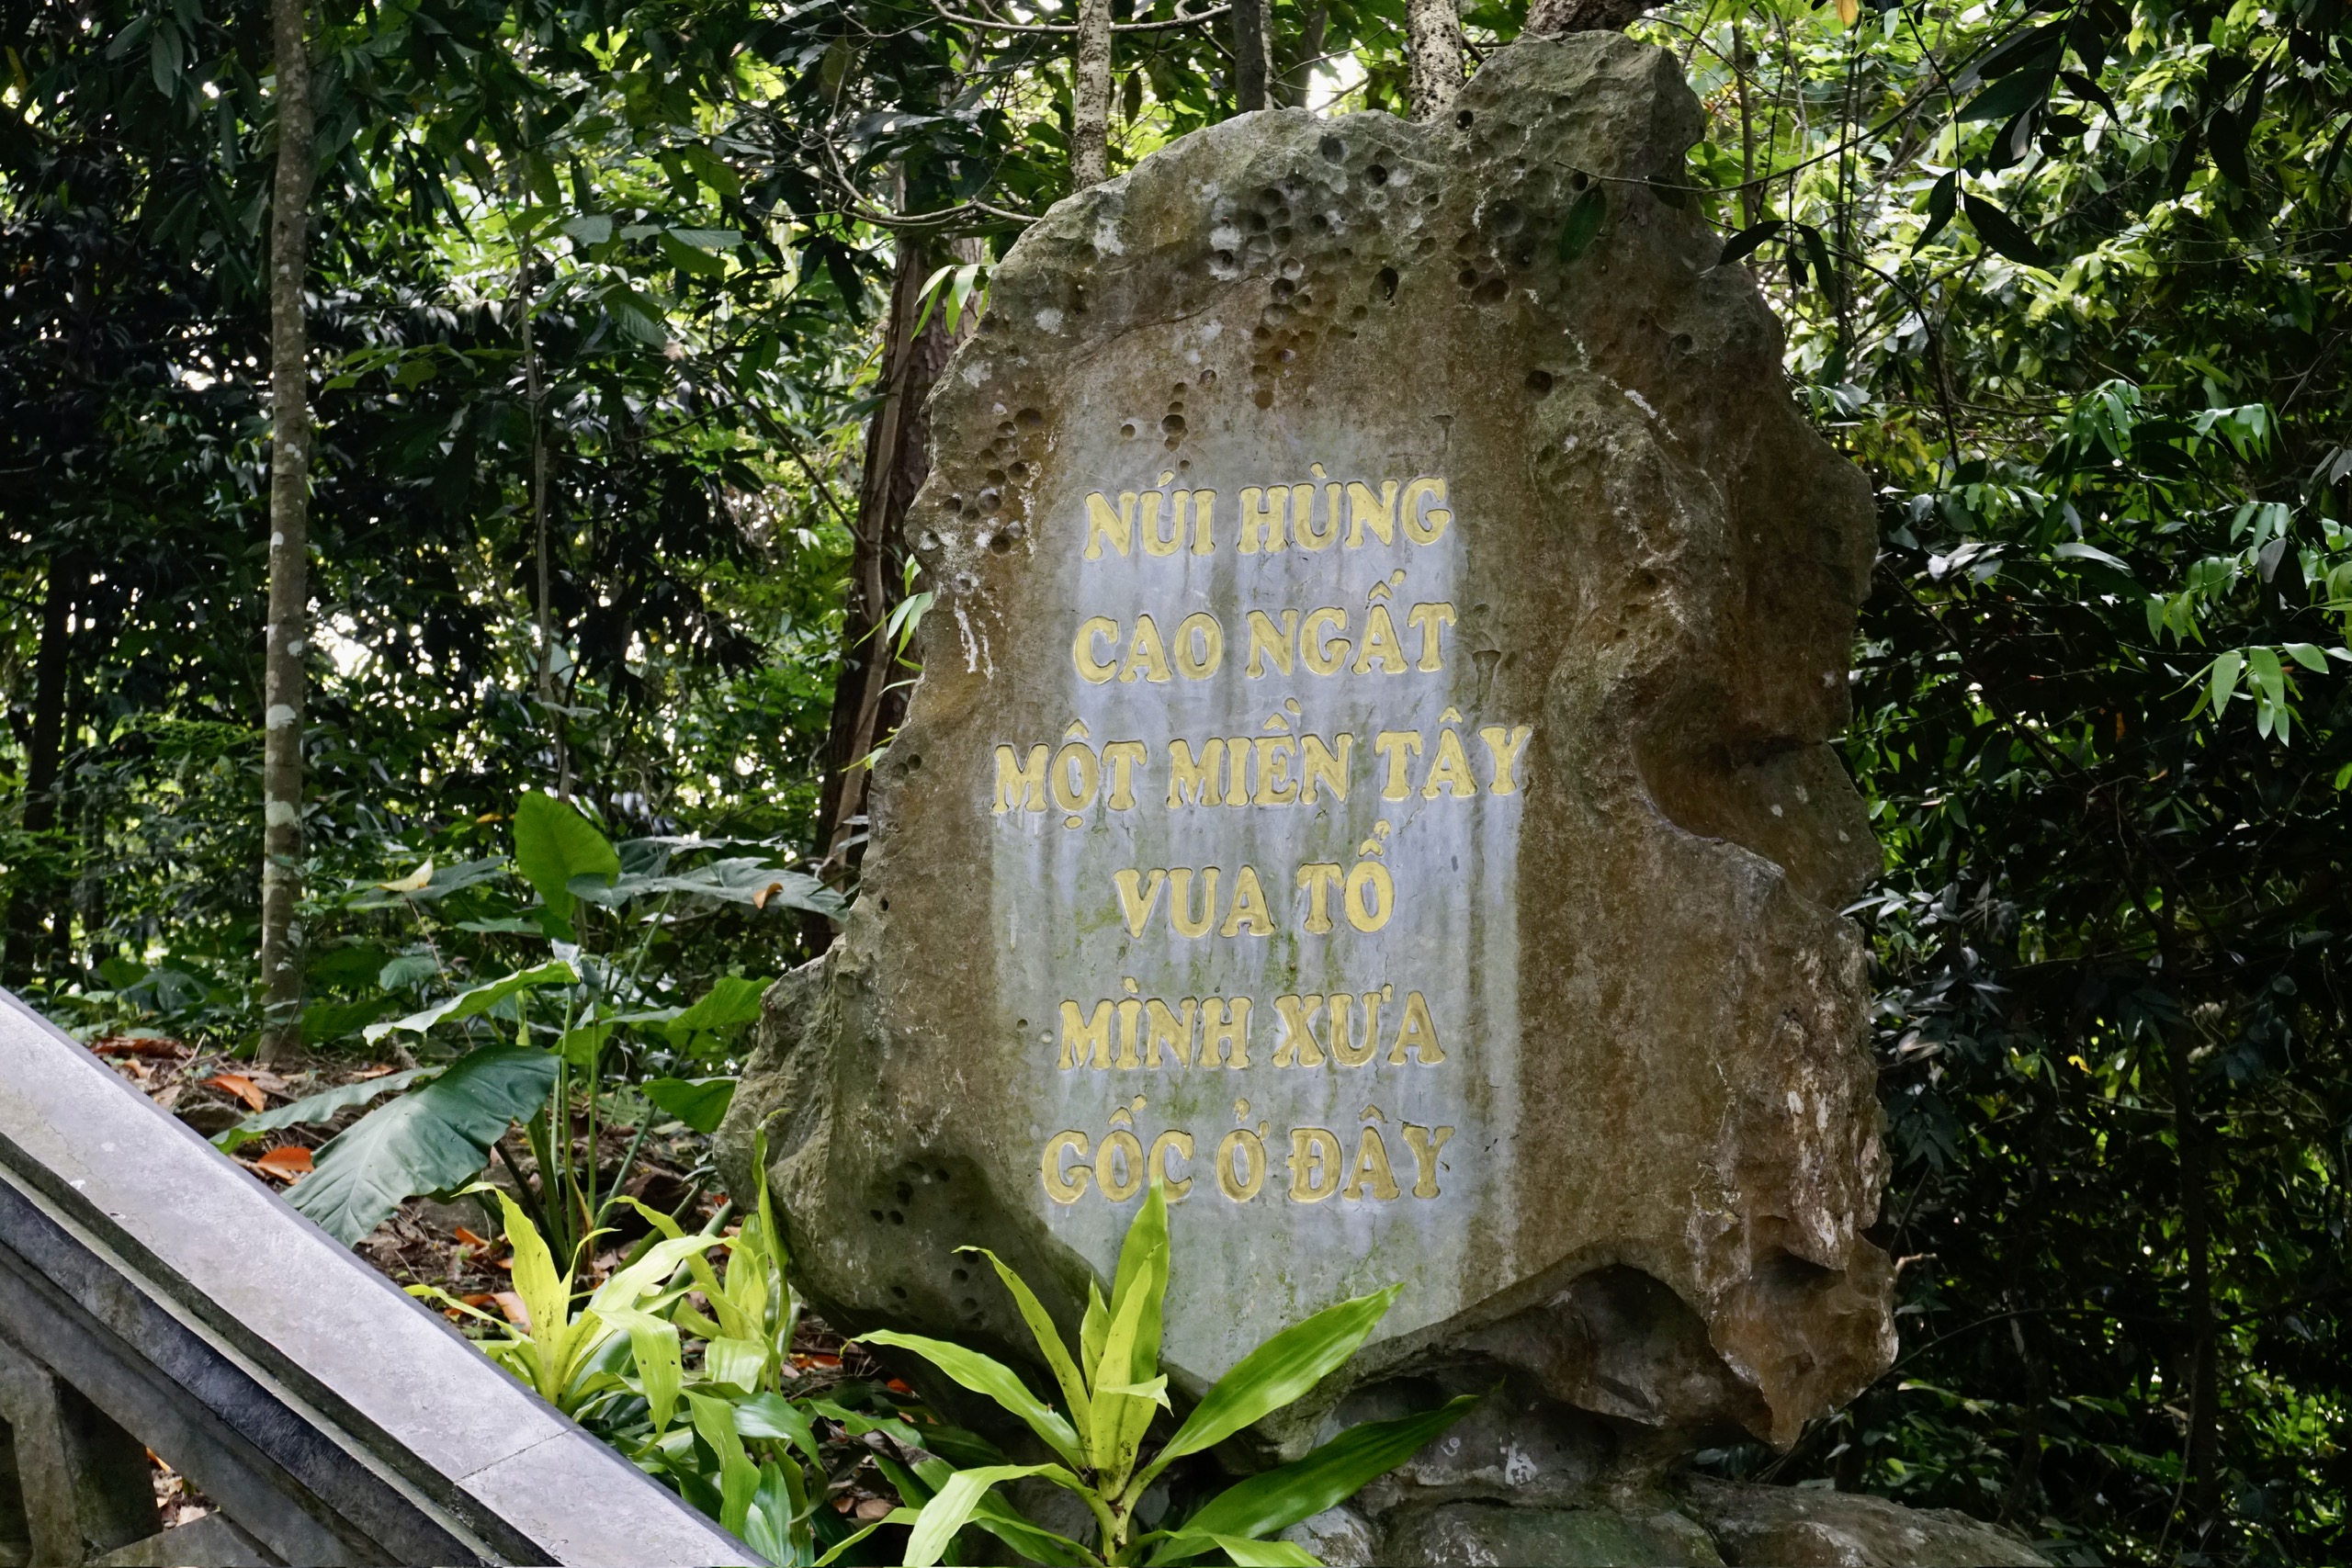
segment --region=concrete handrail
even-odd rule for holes
[[[755,1555],[489,1361],[450,1327],[12,995],[0,991],[0,1348],[28,1357],[189,1477],[254,1544],[284,1562],[756,1563]]]

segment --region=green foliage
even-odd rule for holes
[[[396,1092],[318,1150],[316,1170],[298,1182],[289,1201],[344,1242],[358,1242],[410,1197],[455,1190],[481,1175],[510,1130],[524,1122],[536,1179],[525,1189],[540,1227],[569,1257],[620,1202],[620,1175],[603,1182],[593,1153],[599,1111],[617,1109],[617,1096],[642,1095],[639,1144],[654,1110],[707,1134],[724,1113],[734,1078],[705,1075],[691,1081],[649,1070],[657,1063],[722,1061],[756,1015],[767,980],[722,975],[691,1005],[645,1005],[660,998],[641,982],[662,916],[639,920],[629,949],[599,956],[568,942],[569,957],[555,957],[466,987],[397,1019],[366,1024],[368,1042],[416,1036],[424,1049],[455,1036],[463,1055],[438,1064],[337,1088],[245,1119],[215,1140],[226,1150],[283,1126],[327,1122],[345,1111]],[[544,908],[562,908],[561,931],[573,939],[570,886],[642,859],[641,846],[615,846],[574,807],[545,796],[527,797],[515,818],[517,858],[535,862]],[[496,856],[438,868],[430,860],[407,876],[370,887],[418,908],[497,885],[508,863]],[[431,981],[436,965],[388,961],[373,949],[346,949],[350,960],[326,972],[364,988],[370,982],[386,993]],[[634,900],[651,901],[661,912],[707,886],[690,875],[634,874],[608,886],[627,887],[603,901],[624,912]],[[551,941],[538,924],[505,916],[466,922],[525,942]],[[589,1132],[586,1152],[553,1128],[571,1122],[575,1100],[582,1102]],[[483,1028],[512,1028],[514,1044],[481,1043]],[[585,934],[599,944],[618,932],[595,925]],[[564,906],[544,902],[550,886]]]
[[[1126,1233],[1108,1303],[1092,1285],[1075,1358],[1032,1289],[993,1255],[980,1249],[1013,1297],[1063,1399],[1060,1410],[1033,1395],[1015,1371],[984,1354],[936,1339],[888,1330],[866,1334],[865,1344],[910,1351],[1021,1421],[1061,1462],[984,1466],[916,1476],[925,1498],[881,1521],[912,1524],[903,1561],[915,1568],[939,1563],[958,1531],[972,1524],[1035,1559],[1057,1562],[1176,1564],[1216,1551],[1236,1563],[1314,1563],[1302,1550],[1264,1538],[1339,1503],[1440,1435],[1476,1402],[1464,1395],[1428,1414],[1351,1427],[1302,1459],[1232,1485],[1177,1523],[1144,1527],[1137,1514],[1146,1492],[1173,1462],[1212,1447],[1304,1395],[1352,1356],[1394,1301],[1398,1287],[1335,1304],[1277,1334],[1238,1360],[1147,1459],[1144,1445],[1157,1416],[1171,1409],[1159,1355],[1170,1254],[1165,1190],[1157,1179]],[[994,1489],[1030,1476],[1064,1487],[1084,1501],[1097,1526],[1091,1544],[1057,1535],[1021,1517]]]
[[[429,1081],[401,1095],[321,1146],[313,1173],[300,1180],[288,1196],[294,1206],[347,1245],[364,1238],[410,1196],[458,1187],[479,1173],[488,1162],[492,1146],[514,1122],[540,1112],[556,1083],[559,1063],[544,1052],[518,1046],[487,1045],[471,1052]]]
[[[1792,376],[1822,427],[1871,473],[1883,545],[1864,619],[1848,750],[1888,860],[1864,903],[1881,990],[1876,1038],[1894,1169],[1875,1237],[1901,1261],[1902,1354],[1890,1376],[1784,1455],[1730,1450],[1710,1461],[1735,1472],[1822,1480],[2004,1519],[2065,1561],[2329,1562],[2346,1548],[2345,1235],[2352,1102],[2337,896],[2351,855],[2352,692],[2346,683],[2346,259],[2352,38],[2340,7],[2081,3],[2052,9],[1864,6],[1851,26],[1784,6],[1662,12],[1658,38],[1690,53],[1711,126],[1693,159],[1695,197],[1745,247],[1791,328]]]
[[[571,940],[574,896],[571,886],[576,877],[609,886],[621,871],[619,857],[610,842],[577,808],[537,790],[525,793],[514,817],[514,868],[538,894],[550,917],[550,934]]]
[[[1685,62],[1709,117],[1682,183],[1591,187],[1553,242],[1570,259],[1653,197],[1708,217],[1787,321],[1794,391],[1872,478],[1883,527],[1847,744],[1889,858],[1868,900],[1894,1188],[1874,1235],[1902,1258],[1904,1357],[1885,1382],[1782,1456],[1727,1450],[1716,1468],[1826,1481],[2001,1517],[2079,1560],[2287,1562],[2345,1556],[2347,1138],[2341,928],[2352,747],[2346,683],[2352,38],[2335,1],[2075,0],[2055,6],[1675,0],[1638,25]],[[309,1039],[334,1050],[413,1050],[414,1071],[251,1118],[224,1142],[380,1104],[319,1168],[382,1200],[424,1145],[384,1135],[461,1064],[492,1050],[552,1073],[511,1194],[570,1269],[626,1174],[576,1155],[571,1119],[711,1116],[748,1027],[747,990],[809,952],[797,916],[839,913],[812,839],[864,419],[879,402],[878,279],[896,264],[889,220],[978,244],[933,275],[922,308],[960,326],[986,304],[986,259],[1068,188],[1069,40],[910,0],[817,6],[424,1],[390,9],[320,6],[312,689],[307,722]],[[0,8],[0,263],[17,330],[0,338],[0,591],[17,611],[0,645],[9,980],[84,1035],[140,1027],[228,1045],[252,1036],[266,320],[260,295],[270,140],[266,21],[255,0]],[[792,1502],[793,1406],[693,1389],[704,1341],[689,1331],[661,1424],[673,1483],[752,1530],[834,1519]],[[1154,1420],[1145,1270],[1088,1316],[1074,1355],[1020,1288],[1081,1465],[1121,1460],[1128,1420]],[[1234,108],[1216,33],[1183,26],[1115,35],[1113,169]],[[1275,0],[1277,96],[1295,96],[1321,54],[1335,109],[1402,107],[1402,6]],[[65,584],[55,826],[25,827],[47,586]],[[976,1479],[950,1503],[1039,1561],[1061,1551]],[[1001,1455],[898,1466],[918,1513]],[[504,852],[514,802],[594,861]],[[1513,37],[1523,7],[1487,0],[1462,8],[1474,53]],[[927,601],[914,581],[878,636],[900,650]],[[659,1369],[580,1408],[651,1407]],[[1016,23],[1062,26],[1067,10],[1012,3]],[[496,1110],[450,1092],[452,1126]]]

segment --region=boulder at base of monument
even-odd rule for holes
[[[1875,1378],[1893,1355],[1889,1261],[1868,1239],[1883,1179],[1859,934],[1838,912],[1878,859],[1860,801],[1827,740],[1848,718],[1847,655],[1875,548],[1866,482],[1808,429],[1788,395],[1777,321],[1679,188],[1701,112],[1668,54],[1612,34],[1521,41],[1488,62],[1444,125],[1276,110],[1229,119],[1056,207],[995,270],[986,320],[945,371],[932,407],[934,466],[908,525],[933,591],[908,721],[881,758],[864,889],[834,950],[777,985],[720,1143],[742,1197],[755,1124],[808,1298],[842,1329],[908,1328],[1018,1354],[1027,1338],[1004,1292],[958,1247],[986,1245],[1029,1276],[1069,1328],[1156,1172],[1172,1197],[1173,1270],[1164,1354],[1179,1399],[1197,1394],[1264,1337],[1337,1300],[1401,1281],[1404,1292],[1355,1362],[1227,1461],[1294,1455],[1340,1424],[1499,1387],[1487,1409],[1365,1496],[1365,1510],[1450,1529],[1441,1506],[1497,1501],[1569,1512],[1644,1486],[1701,1444],[1747,1434],[1781,1445]]]

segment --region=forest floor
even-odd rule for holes
[[[300,1068],[277,1073],[159,1034],[140,1033],[97,1038],[88,1047],[134,1088],[209,1139],[251,1114],[334,1088],[394,1072],[399,1065],[340,1055],[312,1056]],[[511,1287],[511,1261],[497,1225],[479,1204],[411,1199],[355,1249],[397,1285],[431,1287],[521,1326],[528,1326],[523,1302]],[[692,1229],[717,1218],[727,1199],[712,1181],[707,1138],[674,1122],[648,1135],[622,1190]],[[328,1123],[284,1128],[239,1148],[231,1157],[271,1189],[281,1192],[312,1168],[312,1152],[366,1112],[354,1107]],[[835,1382],[887,1376],[871,1356],[805,1311],[799,1319],[790,1358],[808,1393]],[[166,1529],[193,1521],[213,1506],[152,1450],[158,1509]],[[630,1224],[612,1231],[589,1263],[591,1282],[614,1269],[649,1227],[630,1211]],[[861,1519],[876,1518],[894,1502],[860,1476],[831,1497],[835,1509]],[[625,1123],[598,1131],[600,1165],[623,1157],[638,1129]],[[469,1339],[483,1337],[480,1323],[449,1307],[444,1314]],[[490,1178],[508,1185],[494,1163]]]

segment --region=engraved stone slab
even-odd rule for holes
[[[1406,1291],[1352,1372],[1474,1382],[1511,1368],[1559,1405],[1666,1435],[1736,1424],[1778,1439],[1863,1385],[1892,1355],[1885,1258],[1864,1239],[1883,1181],[1858,936],[1837,911],[1877,857],[1859,800],[1826,740],[1847,718],[1846,655],[1874,548],[1865,483],[1801,422],[1781,378],[1778,324],[1672,187],[1702,122],[1668,55],[1609,34],[1519,43],[1487,64],[1446,127],[1280,110],[1228,120],[1057,207],[997,268],[985,323],[951,364],[933,403],[934,468],[909,524],[934,590],[909,720],[883,758],[865,891],[834,953],[780,985],[722,1141],[744,1190],[751,1127],[762,1122],[807,1290],[845,1328],[889,1323],[1018,1347],[1008,1303],[952,1249],[980,1241],[1059,1285],[1071,1317],[1157,1171],[1177,1201],[1168,1361],[1195,1392],[1265,1336],[1334,1300],[1402,1280]]]

